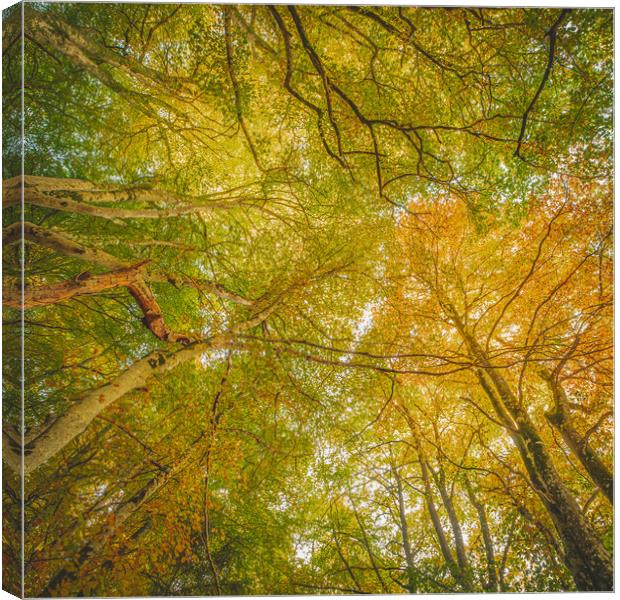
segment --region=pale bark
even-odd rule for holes
[[[127,500],[118,505],[114,512],[114,519],[107,519],[105,525],[95,538],[83,545],[78,554],[78,558],[74,569],[63,568],[50,580],[41,594],[43,596],[50,596],[55,588],[67,579],[74,579],[81,566],[92,557],[101,557],[108,543],[114,536],[121,526],[134,515],[166,485],[191,463],[194,458],[199,459],[202,465],[209,467],[209,454],[216,435],[217,428],[222,412],[218,407],[227,382],[232,364],[231,356],[229,352],[225,371],[212,404],[208,427],[203,430],[181,457],[176,460],[172,465],[163,467],[157,463],[160,472],[135,493]],[[131,541],[135,542],[137,538],[146,528],[142,527],[130,536]],[[213,561],[211,561],[215,580],[219,592],[219,584]]]
[[[168,273],[156,273],[151,272],[146,275],[148,282],[166,282],[176,286],[181,285],[187,287],[192,287],[199,291],[212,294],[218,297],[243,306],[254,306],[255,302],[240,295],[230,290],[220,283],[203,278],[197,278],[181,275],[175,275]]]
[[[458,582],[460,578],[458,566],[452,554],[435,505],[429,476],[428,472],[429,468],[424,455],[418,450],[422,478],[425,490],[425,497],[427,506],[440,549],[446,563],[451,573]]]
[[[25,288],[22,300],[20,288],[9,288],[4,291],[3,304],[13,308],[28,310],[65,301],[77,296],[91,295],[119,287],[126,287],[144,314],[142,321],[147,328],[159,339],[187,344],[192,341],[190,337],[173,332],[167,326],[157,301],[150,288],[144,282],[141,272],[146,262],[142,262],[136,265],[101,274],[94,275],[88,272],[83,273],[69,280],[54,284],[43,286]]]
[[[72,406],[61,416],[42,431],[35,434],[29,434],[30,441],[24,447],[24,474],[27,475],[43,464],[84,431],[93,420],[108,406],[129,392],[144,387],[150,378],[170,371],[182,364],[197,358],[212,349],[240,348],[244,346],[234,341],[236,335],[261,323],[272,313],[270,307],[249,319],[232,326],[229,331],[200,342],[194,342],[180,350],[170,354],[157,350],[134,363],[109,383],[89,392]],[[16,473],[20,471],[21,449],[4,433],[3,438],[3,445],[5,461]]]
[[[396,483],[396,488],[399,512],[399,527],[401,532],[403,549],[405,554],[405,558],[407,566],[407,590],[411,593],[417,593],[417,585],[416,570],[413,552],[412,551],[409,533],[409,528],[407,523],[403,490],[401,478],[396,468],[393,468],[393,473]]]
[[[86,262],[104,267],[113,270],[129,267],[128,263],[102,250],[80,244],[63,233],[41,227],[25,220],[23,224],[24,240],[53,250],[57,252],[73,258],[77,258]],[[5,246],[19,242],[22,234],[22,223],[18,222],[6,227],[3,232],[3,242]]]
[[[499,592],[499,587],[493,541],[490,531],[486,511],[484,506],[477,497],[467,477],[465,476],[465,484],[468,496],[478,515],[484,545],[487,564],[487,581],[485,585],[485,589],[492,592]]]
[[[52,195],[41,191],[29,183],[28,175],[25,179],[24,202],[45,208],[106,219],[116,222],[121,222],[125,219],[156,219],[169,218],[202,213],[215,209],[228,209],[244,205],[249,205],[264,201],[264,199],[243,198],[227,200],[215,199],[208,201],[197,202],[196,204],[180,203],[170,207],[149,209],[143,208],[130,208],[108,207],[92,204],[83,199],[83,192],[76,190],[63,195]],[[18,206],[21,202],[21,191],[19,187],[4,185],[3,202],[3,207]]]
[[[230,338],[225,334],[204,342],[196,343],[168,355],[160,351],[155,351],[134,363],[109,383],[87,393],[39,435],[26,444],[24,451],[24,474],[28,475],[55,455],[63,448],[83,432],[100,413],[117,400],[127,394],[145,386],[152,377],[162,375],[191,360],[196,359],[209,350],[226,348],[230,346]],[[20,448],[14,448],[3,435],[4,456],[7,464],[18,473],[20,466]]]
[[[205,105],[194,106],[195,102],[202,93],[197,86],[185,78],[175,77],[144,65],[130,55],[122,55],[99,44],[82,30],[65,21],[60,15],[52,11],[42,12],[26,6],[25,35],[53,53],[62,55],[75,65],[130,102],[146,115],[164,125],[171,126],[174,118],[183,120],[184,125],[190,125],[201,122],[205,123],[210,120],[205,114]]]
[[[128,263],[98,248],[82,244],[76,241],[64,232],[51,230],[38,226],[26,220],[23,224],[23,231],[25,241],[49,248],[57,252],[73,258],[77,258],[89,263],[112,269],[120,269],[128,267]],[[150,282],[159,282],[168,283],[176,286],[181,285],[194,288],[203,292],[210,293],[234,303],[246,306],[254,306],[253,301],[231,291],[221,284],[217,282],[203,278],[195,278],[187,276],[163,273],[149,269],[149,271],[142,274],[142,280]],[[21,240],[22,224],[18,222],[6,227],[3,232],[3,242],[6,247]]]
[[[145,280],[190,286],[204,292],[208,292],[230,301],[252,307],[254,303],[226,289],[223,285],[209,280],[145,272],[141,269],[135,272],[135,276],[122,283],[122,278],[118,277],[117,284],[126,286],[140,308],[144,315],[143,322],[158,339],[188,344],[191,340],[188,336],[172,332],[166,324],[157,300]],[[130,267],[128,263],[100,249],[80,244],[64,233],[46,229],[29,222],[23,222],[24,239],[68,256],[122,272]],[[67,281],[57,285],[29,289],[28,302],[23,303],[26,309],[65,300],[76,295],[87,294],[116,287],[108,274]],[[6,246],[15,243],[21,239],[22,223],[15,223],[6,227],[3,233],[3,241]],[[5,292],[5,304],[19,308],[21,304],[20,291],[15,289]],[[95,291],[97,284],[102,287]]]
[[[454,544],[459,572],[459,579],[464,591],[473,591],[468,561],[463,538],[461,526],[451,497],[447,490],[443,468],[440,466],[437,472],[432,472],[448,516],[453,534]]]
[[[87,180],[71,178],[60,178],[32,175],[19,176],[3,179],[3,192],[8,192],[19,189],[23,180],[25,190],[32,189],[52,197],[67,197],[89,204],[135,202],[163,205],[194,205],[211,201],[233,200],[239,197],[229,195],[233,192],[218,192],[201,196],[186,195],[155,188],[148,185],[132,185],[96,184]],[[14,197],[3,199],[5,206],[15,203]]]

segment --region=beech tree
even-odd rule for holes
[[[4,144],[3,203],[4,410],[3,414],[4,580],[8,589],[28,596],[410,593],[583,590],[611,591],[613,584],[613,445],[612,12],[598,9],[569,9],[39,3],[8,8],[3,15]]]

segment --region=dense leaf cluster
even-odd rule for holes
[[[34,3],[13,9],[4,14],[4,232],[4,582],[19,593],[20,472],[23,457],[26,596],[191,595],[609,590],[612,584],[613,447],[612,396],[612,134],[613,14],[608,10],[57,3]],[[21,181],[22,59],[25,174]]]

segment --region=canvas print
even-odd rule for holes
[[[5,9],[3,22],[3,587],[20,597],[196,596],[611,591],[613,585],[613,12],[610,8],[276,5],[83,2],[24,2]]]

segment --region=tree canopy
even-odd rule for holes
[[[26,596],[195,595],[611,590],[613,585],[613,169],[613,11],[600,9],[68,3],[34,3],[9,8],[3,15],[3,68],[4,588],[19,595],[22,567]]]

